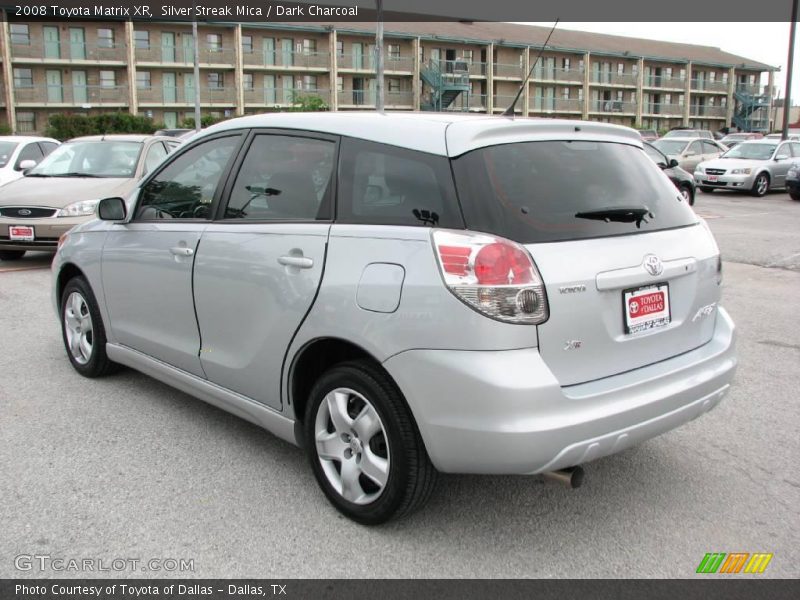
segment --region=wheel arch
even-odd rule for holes
[[[292,358],[288,372],[287,381],[287,403],[292,406],[295,422],[295,432],[298,443],[303,446],[303,424],[309,394],[314,384],[323,373],[337,364],[353,360],[368,360],[385,372],[379,360],[362,347],[350,341],[334,337],[320,337],[309,341],[298,350]],[[397,384],[387,373],[392,381]]]
[[[70,280],[76,277],[82,277],[88,281],[88,279],[83,271],[73,263],[67,261],[61,268],[58,274],[56,285],[57,300],[59,311],[61,308],[61,300],[64,289]]]

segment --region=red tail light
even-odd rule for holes
[[[543,282],[532,259],[524,247],[512,241],[486,234],[438,230],[433,231],[433,242],[444,280],[451,292],[473,309],[487,316],[506,322],[524,324],[538,324],[544,322],[549,314]]]

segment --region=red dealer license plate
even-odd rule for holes
[[[671,318],[669,296],[669,288],[667,282],[654,285],[623,291],[623,296],[625,316],[625,334],[631,334],[666,326],[670,323]]]
[[[35,238],[34,233],[34,228],[31,226],[15,226],[13,225],[8,227],[9,235],[9,239],[13,241],[34,241]]]

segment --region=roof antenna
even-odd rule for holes
[[[515,106],[527,84],[533,71],[538,63],[544,50],[548,43],[552,34],[556,27],[559,21],[557,17],[550,31],[535,60],[524,80],[511,104],[500,116],[509,116],[513,117],[515,113]]]

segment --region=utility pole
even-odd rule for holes
[[[194,66],[193,70],[194,86],[194,111],[195,131],[200,133],[201,127],[200,83],[199,58],[199,42],[197,18],[196,7],[196,1],[194,5],[192,28],[194,56],[193,58]]]
[[[383,0],[376,0],[377,16],[376,39],[375,49],[376,71],[376,108],[379,113],[383,113],[385,104],[384,99],[384,63],[383,40],[384,34],[383,11]]]
[[[783,125],[782,123],[782,140],[788,139],[788,128],[791,109],[791,92],[792,80],[793,62],[795,41],[796,23],[798,14],[798,0],[793,0],[792,5],[788,58],[787,63],[786,86],[784,96]]]

